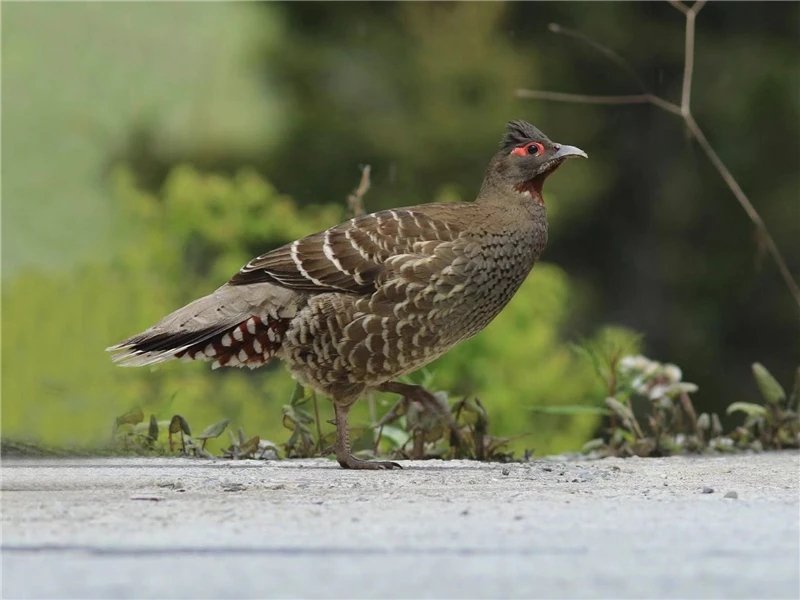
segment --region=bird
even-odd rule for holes
[[[401,468],[397,462],[356,459],[351,452],[347,413],[358,399],[373,390],[397,394],[407,401],[417,401],[435,410],[439,404],[432,394],[420,386],[400,382],[398,378],[419,369],[485,328],[513,297],[545,249],[549,232],[542,184],[566,159],[589,156],[578,147],[556,143],[528,121],[508,121],[498,149],[491,159],[474,202],[429,203],[366,214],[282,246],[250,260],[226,284],[170,314],[151,327],[107,349],[121,366],[146,366],[174,359],[208,361],[212,367],[260,367],[275,359],[283,361],[296,381],[333,400],[336,427],[335,456],[341,468],[376,470]]]

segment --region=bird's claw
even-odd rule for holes
[[[340,466],[347,469],[368,470],[385,470],[402,469],[402,467],[397,463],[389,461],[371,461],[358,459],[349,454],[345,459],[338,459]]]

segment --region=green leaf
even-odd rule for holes
[[[207,427],[203,432],[196,436],[197,439],[204,440],[218,437],[224,432],[230,422],[229,419],[224,419]]]
[[[180,425],[180,421],[178,415],[174,415],[170,421],[168,429],[170,434],[178,433],[181,429]]]
[[[697,420],[697,428],[701,430],[706,430],[710,429],[711,425],[711,416],[707,413],[701,413]]]
[[[789,399],[788,406],[790,410],[796,410],[800,409],[800,365],[796,370],[795,375],[795,379],[794,383],[793,390]]]
[[[656,448],[656,441],[649,437],[638,439],[633,442],[632,449],[635,455],[642,457],[650,456]]]
[[[722,425],[718,416],[717,413],[712,413],[711,420],[712,418],[711,428],[711,432],[714,437],[718,437],[718,436],[722,435],[723,431]]]
[[[595,450],[598,450],[607,446],[606,442],[601,438],[594,438],[583,445],[581,449],[581,453],[588,453]]]
[[[538,413],[556,415],[582,415],[586,414],[599,415],[608,415],[612,413],[607,408],[589,405],[562,405],[560,406],[540,406],[530,407],[531,411]]]
[[[236,435],[233,431],[229,430],[228,433],[231,444],[230,449],[232,450],[239,447],[240,443]]]
[[[191,436],[191,431],[188,423],[182,416],[178,415],[179,416],[181,429],[186,436]]]
[[[745,402],[735,402],[727,407],[726,414],[731,414],[735,412],[742,412],[749,416],[758,417],[762,417],[766,415],[766,409],[763,405]]]
[[[144,420],[144,414],[141,408],[138,407],[116,418],[116,425],[119,426],[125,424],[136,425]]]
[[[382,436],[390,441],[393,447],[398,448],[402,447],[407,443],[411,436],[408,432],[398,427],[390,425],[384,425],[382,429]]]
[[[298,422],[297,416],[295,414],[294,410],[291,405],[284,405],[282,409],[283,416],[282,419],[283,426],[291,431],[294,431]]]
[[[153,441],[157,441],[159,431],[158,422],[155,416],[151,414],[148,430],[148,438]]]
[[[753,363],[752,367],[753,373],[764,399],[771,404],[777,405],[786,399],[786,394],[783,388],[765,367],[759,363]]]
[[[301,404],[305,401],[305,389],[300,383],[296,383],[294,390],[290,399],[290,405],[295,406]]]
[[[625,421],[631,421],[633,417],[631,410],[626,406],[615,398],[613,397],[607,397],[605,400],[606,405],[615,413],[621,418]]]
[[[242,444],[240,448],[241,455],[244,457],[248,457],[254,454],[258,449],[260,440],[260,436],[253,436]]]
[[[191,431],[189,427],[188,422],[180,415],[175,414],[172,418],[170,422],[169,428],[169,432],[174,434],[180,431],[187,435],[191,435]]]

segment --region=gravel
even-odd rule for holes
[[[321,460],[271,462],[173,459],[4,459],[2,467],[2,597],[7,598],[254,598],[271,597],[345,598],[404,597],[447,598],[796,598],[800,596],[799,453],[784,452],[746,455],[571,461],[557,457],[507,465],[458,461],[403,462],[403,471],[359,472],[340,470],[333,462]],[[725,494],[702,492],[736,489]]]

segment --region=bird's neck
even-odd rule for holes
[[[508,205],[519,204],[523,205],[530,204],[544,206],[544,201],[541,182],[537,180],[528,181],[518,185],[514,185],[497,177],[486,176],[475,202]]]

